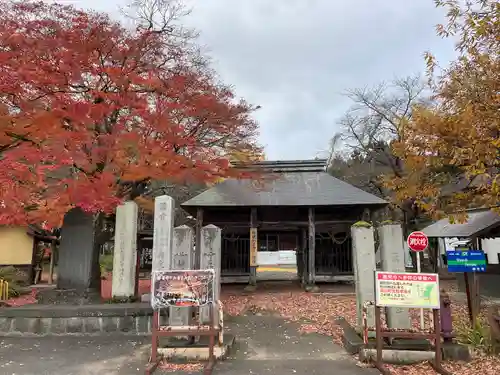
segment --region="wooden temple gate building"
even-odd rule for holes
[[[221,228],[223,233],[221,274],[223,282],[247,282],[251,285],[256,285],[256,252],[263,249],[268,251],[290,249],[295,249],[297,256],[297,270],[299,279],[306,285],[313,285],[317,282],[350,280],[353,276],[352,254],[350,232],[351,225],[363,218],[366,213],[375,211],[387,205],[386,201],[329,175],[326,171],[327,159],[303,161],[266,161],[257,163],[251,167],[262,168],[262,173],[271,173],[272,177],[264,180],[261,187],[249,180],[225,180],[182,204],[182,208],[196,218],[197,244],[201,242],[200,231],[202,226],[212,224]]]

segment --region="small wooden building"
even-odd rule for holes
[[[500,298],[500,249],[497,247],[486,247],[484,244],[492,239],[500,238],[500,215],[489,208],[481,208],[479,209],[472,209],[467,211],[468,218],[466,223],[450,223],[448,218],[442,219],[426,227],[421,230],[430,238],[436,238],[441,241],[445,238],[456,238],[469,240],[470,248],[484,251],[487,262],[486,272],[479,272],[473,274],[476,285],[481,294],[491,298]],[[460,291],[466,291],[466,284],[463,274],[454,274],[457,278]],[[446,252],[450,249],[444,249],[444,258],[446,259]]]
[[[18,277],[19,281],[29,284],[36,283],[40,277],[40,273],[44,255],[43,252],[38,251],[40,242],[47,242],[49,247],[52,240],[50,234],[36,226],[32,225],[27,227],[21,226],[0,226],[0,267],[13,266],[19,271]],[[48,253],[48,257],[52,256]]]
[[[250,180],[225,180],[181,205],[183,209],[187,211],[196,218],[197,234],[197,246],[201,240],[199,234],[202,226],[212,224],[221,228],[223,237],[222,248],[222,266],[221,275],[224,282],[243,282],[256,283],[257,252],[295,249],[297,256],[297,270],[300,278],[305,285],[313,285],[318,281],[331,281],[350,280],[353,276],[352,253],[350,230],[352,224],[362,219],[367,212],[377,210],[387,205],[386,201],[329,175],[326,171],[327,160],[308,160],[306,161],[265,161],[252,165],[252,168],[259,168],[263,173],[273,174],[261,184],[256,184]]]

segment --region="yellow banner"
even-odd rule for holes
[[[258,233],[257,228],[251,228],[250,231],[250,265],[251,267],[255,267],[257,266],[257,262],[258,242]]]

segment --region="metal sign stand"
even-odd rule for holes
[[[374,308],[375,312],[376,354],[374,362],[375,367],[384,375],[391,375],[390,371],[384,366],[383,355],[383,351],[386,338],[395,339],[393,338],[410,339],[422,339],[434,341],[434,360],[428,361],[435,371],[443,375],[453,375],[442,367],[442,354],[440,309],[440,295],[435,293],[432,297],[432,290],[439,294],[439,276],[435,274],[409,273],[397,272],[374,271],[374,286],[376,299]],[[432,309],[433,313],[433,332],[414,332],[389,330],[382,327],[382,308],[397,308],[399,307],[410,307]],[[412,298],[426,298],[428,303],[423,303],[419,300],[412,300]],[[422,296],[420,288],[425,288],[425,294]],[[423,283],[430,283],[431,289],[429,289],[429,284],[422,284]]]
[[[204,375],[211,375],[216,361],[215,354],[215,346],[222,341],[221,335],[223,327],[222,315],[220,321],[216,321],[216,316],[222,313],[222,305],[215,301],[213,285],[214,279],[214,269],[205,270],[173,270],[155,271],[152,275],[152,285],[151,302],[153,309],[152,334],[152,352],[144,375],[150,375],[157,369],[160,362],[166,358],[158,355],[159,337],[176,337],[183,336],[194,337],[209,336],[208,354],[208,361],[204,369]],[[160,326],[160,309],[172,306],[183,307],[190,310],[194,307],[208,307],[208,324],[203,324],[179,326]]]
[[[383,375],[391,375],[390,371],[384,366],[382,354],[384,343],[384,338],[394,338],[417,339],[421,339],[434,340],[434,347],[435,357],[434,361],[429,361],[430,365],[434,368],[435,371],[443,375],[454,375],[442,367],[441,338],[441,331],[439,309],[433,309],[434,332],[428,333],[399,332],[388,331],[384,331],[382,327],[381,311],[381,307],[375,305],[375,321],[376,343],[376,359],[374,365]]]
[[[486,272],[487,266],[486,258],[484,252],[479,250],[456,250],[447,252],[448,262],[448,272],[455,273],[463,273],[465,282],[468,309],[471,326],[475,328],[478,313],[480,308],[479,281],[477,274],[478,272],[482,273]],[[479,244],[476,245],[479,249]]]
[[[215,351],[216,339],[219,335],[221,329],[217,323],[216,325],[214,311],[215,305],[211,301],[209,312],[209,325],[185,326],[160,326],[159,323],[160,314],[158,309],[155,309],[153,314],[152,337],[152,351],[150,359],[145,371],[145,375],[152,375],[158,367],[159,364],[164,358],[158,355],[158,342],[160,337],[193,336],[209,336],[209,344],[208,348],[209,352],[208,361],[204,369],[204,375],[211,375],[216,361],[214,350]]]
[[[407,243],[410,249],[416,253],[416,263],[417,273],[421,273],[421,257],[420,253],[425,250],[428,246],[428,238],[423,232],[419,231],[415,231],[410,234],[407,239]],[[424,309],[420,309],[420,328],[423,329],[425,328],[424,321]]]

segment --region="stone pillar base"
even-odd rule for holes
[[[305,291],[308,292],[315,293],[319,292],[320,288],[317,285],[313,284],[308,284],[304,286]]]
[[[244,289],[245,292],[255,292],[257,289],[257,285],[255,284],[248,284]]]

